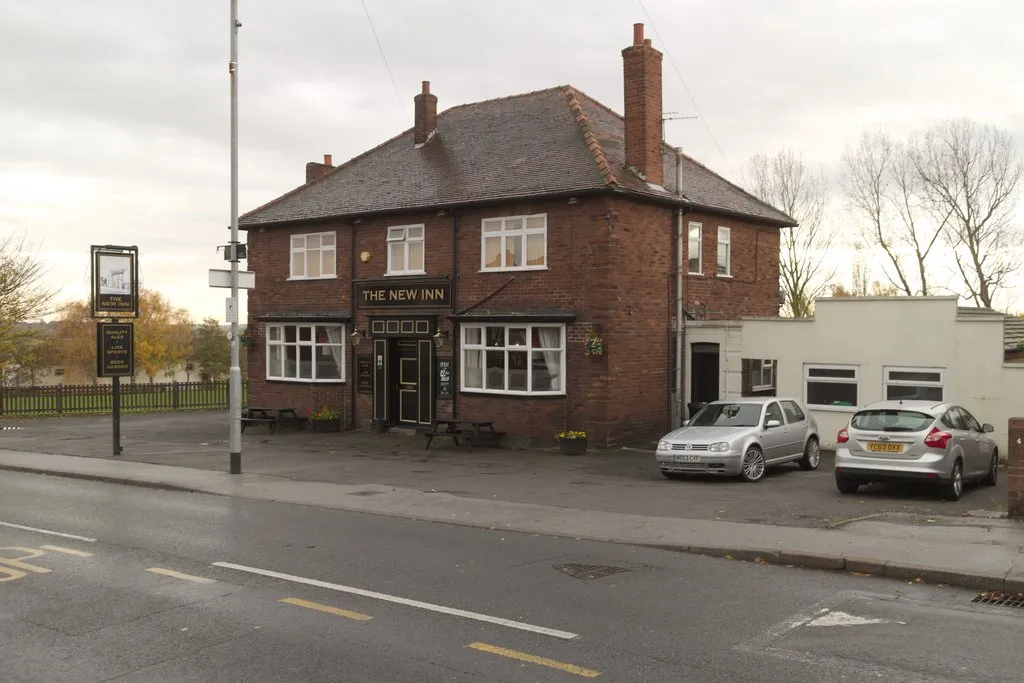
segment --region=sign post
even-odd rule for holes
[[[132,322],[123,322],[124,318],[139,318],[138,267],[138,246],[92,245],[91,250],[91,306],[93,318],[106,322],[97,322],[97,377],[112,377],[112,450],[115,457],[123,452],[120,441],[120,376],[134,376],[134,330]]]

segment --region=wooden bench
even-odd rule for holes
[[[482,442],[494,446],[506,432],[494,430],[493,421],[439,419],[433,422],[430,430],[424,433],[427,439],[425,448],[429,449],[433,439],[437,437],[451,437],[457,446],[461,446],[460,440],[465,439],[467,443],[467,448],[470,453],[475,442]]]
[[[304,422],[305,418],[299,418],[295,408],[287,407],[244,406],[241,413],[241,431],[244,432],[246,426],[257,424],[266,424],[273,435],[277,427],[283,426],[285,421],[289,422],[298,427]]]

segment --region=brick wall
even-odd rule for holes
[[[703,257],[701,275],[688,275],[686,287],[686,308],[697,317],[724,320],[747,316],[777,316],[779,308],[779,253],[780,243],[779,228],[760,225],[729,218],[715,217],[705,214],[692,213],[686,216],[686,230],[692,221],[703,225],[702,237]],[[731,278],[716,275],[718,247],[718,230],[719,226],[731,228]]]
[[[1009,448],[1007,468],[1008,478],[1008,515],[1012,518],[1024,518],[1024,418],[1014,418],[1009,420],[1008,431],[1008,444]]]

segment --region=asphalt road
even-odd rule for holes
[[[1020,681],[1024,653],[1018,645],[1024,610],[972,605],[976,593],[940,587],[699,557],[652,549],[461,527],[295,506],[6,472],[0,473],[0,680],[13,682],[170,681],[638,681]]]

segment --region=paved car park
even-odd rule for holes
[[[925,524],[929,515],[997,514],[1006,510],[1005,473],[996,487],[968,486],[959,502],[944,501],[929,487],[869,485],[848,497],[837,492],[833,477],[833,454],[823,450],[818,469],[804,472],[794,463],[771,468],[760,482],[749,483],[730,478],[696,478],[670,482],[661,475],[654,456],[654,443],[605,451],[592,448],[583,456],[559,455],[557,448],[526,450],[479,447],[472,451],[437,442],[427,451],[423,437],[369,434],[359,431],[324,434],[251,428],[243,436],[243,471],[295,480],[353,484],[377,484],[478,498],[645,515],[815,527],[836,525],[852,519],[897,513],[920,517]],[[221,471],[228,470],[228,421],[226,412],[128,414],[123,417],[121,459]],[[7,429],[0,430],[0,448],[112,459],[112,433],[110,416],[0,420]]]

